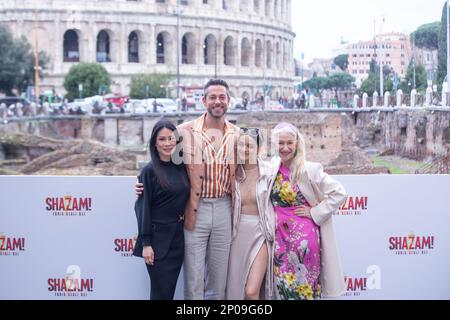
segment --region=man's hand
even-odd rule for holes
[[[144,188],[142,183],[139,182],[139,179],[135,185],[135,190],[137,198],[138,197],[142,195],[143,193]]]

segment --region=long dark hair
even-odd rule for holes
[[[177,136],[177,133],[175,125],[167,119],[162,118],[154,125],[149,143],[149,147],[151,159],[154,171],[158,181],[164,190],[169,186],[169,183],[166,175],[162,169],[161,162],[161,158],[160,160],[159,154],[156,148],[156,142],[157,136],[160,131],[165,128],[170,130],[174,132],[176,138],[177,144],[176,148],[179,148],[179,144],[180,140]],[[182,164],[178,165],[180,171],[183,169]],[[169,161],[173,162],[172,159]]]

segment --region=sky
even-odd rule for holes
[[[301,53],[304,52],[304,59],[307,64],[314,58],[333,58],[332,48],[338,48],[342,38],[350,43],[373,39],[374,33],[374,20],[376,33],[380,34],[380,23],[384,17],[385,21],[381,26],[382,33],[389,32],[400,32],[409,33],[417,29],[420,25],[441,20],[442,10],[446,0],[292,0],[292,27],[296,35],[294,47],[294,58],[301,59]]]

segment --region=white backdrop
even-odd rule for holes
[[[145,265],[141,259],[131,256],[133,239],[138,234],[134,210],[134,177],[68,177],[0,176],[0,299],[148,299],[150,284]],[[349,196],[346,202],[333,217],[339,249],[348,287],[347,295],[339,299],[450,299],[450,175],[371,175],[367,176],[335,176],[345,186]],[[181,273],[176,294],[177,299],[183,299],[183,282]]]

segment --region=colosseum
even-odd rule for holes
[[[50,59],[41,88],[62,90],[63,79],[72,65],[81,62],[98,62],[105,66],[113,78],[112,92],[128,93],[131,76],[141,73],[168,73],[175,79],[179,73],[181,85],[193,86],[200,85],[210,78],[219,77],[227,80],[231,86],[231,93],[236,97],[247,96],[250,100],[261,95],[264,85],[272,86],[271,97],[291,96],[293,89],[292,79],[294,75],[293,44],[295,35],[291,27],[291,0],[77,0],[10,0],[0,2],[0,23],[6,24],[16,37],[25,36],[34,47],[46,52]],[[170,85],[177,85],[175,80]]]

